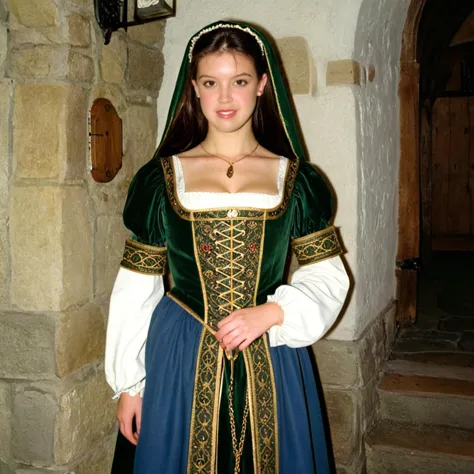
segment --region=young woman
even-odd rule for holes
[[[331,471],[314,374],[306,348],[324,335],[336,319],[348,291],[348,279],[339,255],[341,251],[334,227],[330,226],[332,214],[330,190],[315,169],[305,159],[276,55],[262,33],[247,24],[218,21],[194,35],[187,46],[161,144],[152,160],[137,173],[130,187],[123,220],[134,236],[128,240],[111,300],[106,353],[106,375],[119,400],[117,415],[123,435],[136,446],[135,474],[178,473],[283,473],[325,474]],[[289,243],[300,265],[289,285],[283,282]],[[175,285],[165,297],[162,277],[169,267]]]

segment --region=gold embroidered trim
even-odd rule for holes
[[[187,474],[209,474],[217,472],[217,435],[219,415],[218,415],[223,365],[223,351],[213,334],[203,328],[196,364],[196,371],[188,453],[188,459]]]
[[[229,218],[220,211],[201,211],[198,219],[192,219],[193,245],[203,291],[205,306],[204,320],[200,321],[207,330],[201,340],[196,368],[197,373],[194,393],[189,445],[188,473],[215,473],[216,466],[218,414],[222,365],[223,352],[214,335],[219,321],[238,309],[256,305],[265,231],[265,212],[250,210],[240,210]],[[246,366],[250,406],[250,420],[252,433],[255,471],[264,474],[274,474],[278,472],[278,437],[276,391],[270,354],[266,337],[261,337],[252,343],[243,354]],[[185,305],[177,301],[185,310]],[[214,218],[217,212],[219,219]]]
[[[127,239],[126,242],[122,261],[120,265],[123,267],[136,272],[154,275],[163,275],[166,273],[167,263],[167,247],[157,247],[141,243],[131,239]]]
[[[340,254],[343,252],[334,226],[330,226],[330,227],[303,237],[292,240],[292,248],[300,266],[308,265]]]
[[[256,340],[243,352],[247,373],[248,388],[250,397],[250,419],[252,431],[252,439],[254,454],[254,470],[260,474],[275,474],[279,472],[278,440],[277,397],[272,364],[266,334]]]
[[[271,209],[265,210],[254,208],[234,207],[236,208],[218,208],[196,211],[192,211],[184,207],[178,198],[175,177],[175,172],[172,157],[162,157],[161,161],[163,169],[168,197],[173,208],[180,217],[186,220],[194,221],[204,219],[208,220],[211,219],[219,220],[224,219],[228,216],[229,211],[238,211],[239,218],[258,219],[263,220],[267,219],[272,220],[278,218],[288,207],[292,193],[298,168],[298,161],[289,160],[285,174],[284,189],[281,201],[277,206]]]

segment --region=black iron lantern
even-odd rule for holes
[[[104,34],[105,45],[109,43],[111,38],[112,33],[120,28],[127,30],[128,27],[142,24],[153,21],[170,17],[175,15],[175,0],[98,0],[94,0],[95,12],[96,19]]]

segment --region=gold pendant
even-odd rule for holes
[[[234,174],[233,165],[230,165],[228,169],[226,175],[227,173],[228,178],[232,178],[233,174]]]

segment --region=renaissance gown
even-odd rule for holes
[[[186,192],[180,159],[176,156],[152,159],[137,174],[131,184],[124,212],[124,222],[133,235],[127,242],[111,300],[106,349],[106,377],[118,397],[122,392],[143,395],[142,421],[135,461],[135,474],[233,473],[235,468],[230,412],[234,413],[237,441],[246,417],[247,428],[240,460],[240,473],[327,474],[332,471],[320,400],[307,347],[323,336],[335,321],[347,294],[348,278],[339,256],[341,249],[335,229],[330,223],[332,215],[332,195],[318,172],[306,161],[294,161],[281,157],[278,176],[278,193],[274,195],[247,193],[202,193]],[[227,356],[214,336],[218,322],[236,310],[263,304],[272,300],[283,308],[284,321],[256,340],[233,360]],[[290,244],[300,266],[289,285],[284,281],[285,267]],[[171,271],[174,287],[164,296],[162,275]],[[234,395],[231,404],[228,397],[232,377]],[[244,409],[248,398],[248,413]]]

